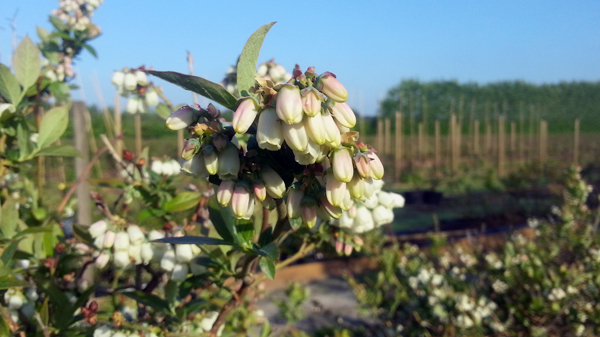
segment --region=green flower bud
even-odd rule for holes
[[[194,138],[191,138],[185,141],[187,142],[185,143],[181,154],[181,158],[187,161],[190,160],[200,151],[201,145],[198,139]]]
[[[210,175],[213,175],[217,173],[219,168],[219,163],[218,159],[219,159],[216,149],[212,146],[210,145],[206,145],[202,148],[202,152],[204,156],[204,161],[206,168]]]
[[[224,150],[219,153],[218,158],[219,165],[218,170],[218,174],[220,179],[225,180],[229,180],[236,179],[238,175],[240,168],[240,161],[239,156],[238,149],[233,143],[229,143]]]

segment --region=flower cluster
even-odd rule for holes
[[[174,176],[180,174],[181,166],[177,160],[170,159],[163,161],[154,158],[151,165],[150,170],[160,175],[170,176]]]
[[[292,74],[288,73],[286,69],[282,65],[275,63],[274,58],[269,61],[262,63],[257,70],[256,75],[268,80],[272,81],[276,84],[281,84],[286,82],[292,78]],[[235,66],[231,66],[227,71],[225,77],[221,83],[221,84],[227,91],[236,96],[238,95],[237,80],[237,65]]]
[[[199,256],[201,252],[200,248],[196,245],[183,244],[179,245],[173,245],[155,241],[164,238],[168,235],[174,237],[184,236],[183,230],[167,231],[153,230],[146,234],[136,225],[132,224],[126,225],[126,229],[119,229],[107,220],[101,220],[89,226],[89,232],[94,241],[94,245],[98,250],[93,252],[95,258],[94,263],[98,269],[103,269],[111,262],[116,268],[125,269],[141,264],[147,265],[153,263],[161,270],[170,274],[171,279],[175,281],[183,281],[191,274],[197,275],[206,271],[205,267],[196,263],[195,258]],[[85,289],[86,285],[81,287]]]
[[[32,318],[35,313],[35,305],[39,297],[39,296],[35,288],[27,288],[24,292],[17,288],[9,288],[4,294],[4,302],[10,313],[11,319],[15,322],[19,322],[19,314],[21,314],[28,318]]]
[[[93,12],[104,0],[60,0],[60,8],[53,11],[52,14],[57,17],[66,25],[69,30],[85,33],[90,39],[100,34],[100,28],[96,25],[92,23],[90,18],[93,16]]]
[[[132,114],[139,113],[144,113],[148,112],[148,107],[156,105],[159,103],[159,98],[157,93],[148,81],[143,67],[136,69],[123,68],[123,70],[115,72],[112,77],[112,82],[117,88],[118,93],[124,97],[130,97],[126,106],[126,111]]]

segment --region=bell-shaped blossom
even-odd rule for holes
[[[355,204],[348,190],[346,190],[346,194],[345,192],[344,198],[341,204],[340,203],[340,208],[345,211],[347,211],[351,209]]]
[[[309,196],[305,196],[302,201],[301,206],[301,214],[304,225],[305,223],[309,228],[313,228],[315,226],[317,218],[317,203],[315,199]]]
[[[324,131],[325,131],[327,139],[327,144],[333,148],[337,147],[341,145],[341,134],[339,129],[330,113],[325,113],[322,117]]]
[[[102,235],[106,232],[108,227],[108,223],[104,220],[101,220],[96,222],[91,225],[90,226],[88,230],[92,238],[96,238]]]
[[[130,237],[128,233],[123,231],[119,231],[121,232],[116,233],[115,241],[114,242],[113,249],[116,251],[123,251],[127,252],[129,247],[130,241]]]
[[[319,76],[317,83],[317,88],[322,92],[329,98],[336,102],[342,103],[346,101],[348,97],[348,93],[344,86],[339,82],[334,74],[330,72],[327,72]]]
[[[338,219],[342,216],[343,212],[341,208],[337,206],[335,206],[331,204],[326,196],[324,198],[323,195],[320,199],[321,207],[327,214],[330,217],[334,219]]]
[[[264,201],[267,195],[267,189],[264,182],[260,180],[257,180],[253,181],[253,191],[256,198],[260,201]]]
[[[131,244],[139,244],[145,240],[145,236],[143,232],[141,230],[139,226],[135,225],[129,225],[127,228],[127,233],[128,233]]]
[[[173,112],[167,119],[166,122],[167,127],[172,130],[178,130],[186,128],[190,126],[197,121],[199,114],[197,110],[189,106],[185,106]]]
[[[199,140],[195,138],[189,138],[191,139],[187,139],[183,147],[181,154],[181,158],[185,160],[189,160],[193,158],[200,150],[201,149],[201,145]]]
[[[308,146],[308,136],[305,128],[303,123],[298,123],[296,124],[283,124],[283,132],[284,138],[287,144],[292,150],[297,151],[302,153],[306,151]]]
[[[115,251],[113,255],[113,262],[116,268],[124,268],[128,267],[131,263],[128,252],[127,250],[123,251],[124,250],[118,250],[120,251]]]
[[[220,179],[225,180],[229,180],[237,178],[240,168],[240,161],[239,156],[238,149],[233,143],[229,143],[224,150],[219,153],[218,158],[219,163],[218,170],[218,174]]]
[[[243,98],[233,115],[232,124],[233,128],[237,133],[242,134],[246,133],[254,121],[257,115],[258,111],[258,105],[256,101],[250,97],[246,97],[248,98]]]
[[[284,193],[286,189],[285,184],[283,180],[279,174],[270,167],[264,167],[260,172],[261,179],[264,183],[266,188],[266,192],[274,199],[278,199],[282,198]]]
[[[377,196],[379,204],[387,208],[392,208],[393,206],[394,201],[390,194],[389,193],[384,191],[380,191]]]
[[[374,180],[370,177],[368,177],[364,179],[364,198],[370,199],[368,198],[370,198],[374,195],[376,191],[376,187],[374,183]]]
[[[375,224],[370,210],[364,207],[358,207],[356,217],[354,218],[353,231],[357,233],[362,233],[370,230],[374,228]]]
[[[187,174],[202,178],[208,177],[209,175],[204,160],[204,156],[202,152],[198,152],[191,160],[186,161],[182,159],[180,161],[181,171]]]
[[[307,116],[312,117],[316,116],[316,115],[320,114],[321,110],[321,104],[322,100],[321,99],[320,94],[315,88],[309,87],[310,88],[303,89],[301,95],[302,93],[302,107],[303,111]]]
[[[368,154],[368,156],[371,160],[369,163],[372,178],[378,180],[382,179],[382,178],[384,174],[384,168],[382,163],[380,159],[375,153],[372,152]]]
[[[144,96],[144,100],[147,106],[153,106],[158,105],[159,101],[159,97],[156,91],[155,91],[151,89],[147,91]]]
[[[138,244],[132,244],[130,245],[128,250],[128,254],[131,260],[133,260],[136,265],[141,263],[143,262],[141,256],[141,244],[137,243]]]
[[[303,111],[300,90],[298,87],[290,84],[284,84],[277,94],[276,103],[276,112],[280,119],[287,124],[296,124],[301,122],[303,117]]]
[[[221,182],[218,189],[217,194],[217,200],[221,206],[226,207],[231,203],[231,201],[233,194],[235,183],[235,181],[231,180],[226,180]]]
[[[394,216],[394,215],[393,211],[389,208],[382,205],[379,205],[373,209],[372,214],[373,219],[376,225],[379,226],[393,222]]]
[[[217,152],[215,148],[211,145],[206,145],[202,148],[202,152],[204,156],[204,161],[206,168],[206,169],[210,175],[213,175],[217,173],[219,168],[219,160],[218,162],[219,157]]]
[[[139,100],[140,99],[136,96],[133,96],[129,98],[129,99],[126,106],[126,112],[131,113],[129,114],[134,114],[138,112]]]
[[[299,188],[301,187],[297,186],[289,189],[287,201],[287,209],[288,217],[292,219],[302,217],[302,210],[301,203],[304,196],[304,192]]]
[[[130,72],[125,75],[124,80],[123,86],[126,90],[131,91],[135,90],[137,87],[137,81],[136,76],[132,73]]]
[[[349,149],[344,148],[334,151],[331,157],[331,162],[334,174],[337,179],[343,182],[350,182],[352,179],[354,171],[353,162]]]
[[[257,130],[256,138],[260,148],[272,151],[276,151],[280,149],[283,142],[284,141],[282,125],[280,120],[274,108],[268,107],[260,113]]]
[[[369,158],[365,155],[361,154],[357,154],[354,158],[356,167],[359,174],[362,178],[365,178],[370,177],[371,172],[369,162],[370,164],[370,158]]]
[[[390,192],[388,193],[393,200],[392,205],[393,208],[400,208],[404,207],[405,203],[405,200],[403,196],[397,193]]]
[[[174,281],[179,282],[184,281],[187,277],[189,273],[189,267],[187,263],[178,263],[176,264],[175,264],[171,275],[171,279]]]
[[[135,71],[135,75],[137,83],[138,84],[142,86],[147,86],[148,84],[147,77],[145,73],[145,72],[138,70],[139,71]]]
[[[347,183],[348,190],[353,198],[360,199],[364,196],[365,188],[364,184],[364,180],[359,176],[361,175],[354,174],[352,179],[351,181]]]
[[[175,253],[173,249],[169,249],[164,253],[160,262],[160,266],[162,270],[169,272],[173,270],[174,268],[176,259],[175,258]]]
[[[176,261],[180,263],[187,263],[191,261],[193,259],[192,246],[187,244],[178,244],[180,245],[175,245],[175,249]]]
[[[151,243],[149,242],[145,242],[141,244],[141,250],[140,255],[143,263],[146,264],[150,263],[153,260],[154,256],[154,251]]]
[[[115,71],[113,74],[112,78],[112,82],[115,86],[120,87],[124,85],[125,75],[122,71]]]
[[[318,145],[322,145],[329,141],[328,134],[325,130],[325,127],[322,115],[319,113],[312,117],[304,117],[304,124],[308,137]]]
[[[356,124],[356,117],[354,113],[350,107],[347,103],[336,103],[332,108],[332,113],[336,120],[343,126],[349,128],[353,128]]]
[[[112,248],[113,245],[115,241],[116,235],[115,231],[109,230],[105,232],[104,237],[103,244],[103,248],[109,249]]]
[[[339,180],[335,177],[329,174],[326,178],[326,197],[330,204],[334,206],[339,206],[342,204],[347,188],[345,182]]]
[[[96,258],[94,261],[95,266],[99,269],[103,269],[108,263],[110,259],[110,254],[106,251],[102,251]]]
[[[236,217],[241,218],[245,216],[249,210],[251,197],[250,193],[247,187],[243,184],[237,184],[234,189],[231,203],[231,207],[233,212]]]

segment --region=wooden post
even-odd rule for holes
[[[471,102],[471,107],[469,115],[468,127],[468,131],[467,133],[468,137],[471,137],[471,142],[467,141],[467,150],[469,154],[475,154],[474,143],[475,145],[474,140],[476,131],[475,130],[474,121],[476,106],[476,100],[473,99]]]
[[[377,121],[377,130],[376,139],[377,149],[380,151],[385,152],[384,141],[384,134],[383,136],[384,130],[383,121],[379,118]]]
[[[85,117],[85,113],[86,107],[84,102],[77,101],[79,102],[73,102],[72,115],[74,138],[74,146],[80,152],[81,157],[75,157],[75,169],[76,177],[82,176],[89,161],[89,148]],[[77,186],[76,193],[76,198],[78,202],[77,211],[77,223],[82,224],[91,224],[91,211],[89,187],[86,176],[81,183]]]
[[[402,112],[396,112],[395,119],[395,173],[394,177],[396,182],[400,182],[401,175],[402,147],[402,134],[403,136],[402,127]]]
[[[116,93],[115,98],[115,104],[113,113],[114,115],[114,126],[115,130],[114,131],[115,137],[118,137],[122,135],[122,118],[120,102],[120,95]],[[119,158],[122,158],[123,148],[123,140],[118,140],[115,145],[115,149]],[[119,164],[115,162],[117,168],[121,168]]]
[[[418,126],[418,156],[419,160],[424,160],[426,151],[425,147],[424,132],[423,123],[419,121]]]
[[[474,120],[473,125],[474,123],[473,142],[473,152],[475,155],[479,155],[480,151],[480,143],[479,139],[480,131],[479,120]]]
[[[135,139],[135,146],[136,156],[141,156],[142,152],[142,133],[141,118],[141,114],[137,112],[134,116]]]
[[[450,147],[451,151],[450,152],[451,168],[453,174],[457,173],[458,169],[458,153],[457,144],[458,146],[457,139],[457,134],[456,115],[451,113],[451,115],[449,126]]]
[[[510,162],[513,163],[515,162],[517,157],[516,148],[516,124],[514,121],[510,123],[511,130],[510,128]]]
[[[434,157],[435,169],[437,173],[439,173],[441,164],[441,152],[440,154],[441,147],[440,126],[440,122],[436,118],[435,122],[435,126],[434,153]]]
[[[384,121],[385,131],[384,136],[384,140],[385,144],[384,145],[385,150],[385,154],[390,154],[392,153],[391,146],[391,122],[389,118],[386,118]]]
[[[529,150],[527,151],[528,155],[528,159],[531,161],[534,161],[535,145],[534,140],[535,130],[534,117],[535,109],[534,105],[530,105],[529,114],[529,135],[528,144]]]
[[[544,120],[540,120],[539,144],[539,158],[541,163],[543,163],[546,161],[547,147],[546,138],[545,133],[547,129],[546,123]]]
[[[409,94],[409,112],[408,110],[409,118],[409,136],[410,142],[411,164],[413,159],[414,160],[416,156],[415,127],[415,118],[414,114],[415,110],[415,96],[411,91]]]
[[[579,151],[580,123],[579,119],[575,119],[574,132],[574,138],[573,157],[573,161],[574,165],[578,165],[579,163]]]
[[[498,176],[504,176],[505,160],[505,120],[504,116],[499,116],[498,119]]]
[[[525,145],[523,137],[525,136],[524,124],[524,107],[523,102],[520,102],[519,107],[519,121],[518,142],[518,152],[519,150],[518,160],[522,163],[524,159],[524,145]]]

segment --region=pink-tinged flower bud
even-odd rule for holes
[[[247,187],[243,184],[236,184],[233,194],[231,203],[231,207],[233,212],[236,217],[241,218],[245,216],[248,211],[250,204],[251,196]]]
[[[218,172],[219,166],[218,155],[216,150],[216,148],[210,145],[206,145],[202,148],[202,152],[204,157],[204,161],[206,169],[210,175],[214,175]]]
[[[354,201],[353,201],[349,191],[347,190],[344,196],[344,198],[341,204],[340,203],[340,208],[345,211],[348,211],[355,205]]]
[[[145,240],[145,236],[143,232],[141,230],[139,226],[135,225],[129,225],[127,228],[127,232],[129,236],[130,242],[132,244],[140,244]]]
[[[167,127],[172,130],[178,130],[186,128],[196,122],[199,116],[199,112],[193,108],[189,106],[185,106],[173,112],[167,119],[166,122]]]
[[[354,158],[357,170],[359,174],[362,178],[366,178],[370,177],[370,166],[369,164],[370,160],[366,155],[362,154],[357,154]]]
[[[354,113],[350,107],[347,103],[336,103],[332,108],[332,113],[336,120],[343,126],[349,128],[353,128],[356,124],[356,117]]]
[[[144,99],[147,106],[153,106],[158,105],[159,101],[159,98],[157,93],[153,90],[148,90],[144,96]]]
[[[112,82],[115,86],[119,87],[123,86],[125,77],[125,74],[121,71],[116,71],[115,73],[114,71],[112,78]]]
[[[393,222],[394,216],[394,214],[392,210],[382,205],[378,205],[380,206],[375,207],[372,212],[373,219],[375,223],[376,226],[379,226]]]
[[[372,153],[368,153],[368,157],[372,160],[369,162],[370,170],[370,174],[372,178],[378,180],[382,179],[382,178],[384,174],[384,168],[382,163],[378,156],[375,153],[371,152]]]
[[[348,211],[348,213],[347,213],[350,218],[355,218],[356,216],[357,209],[356,205],[353,205]]]
[[[97,256],[94,262],[95,266],[99,269],[103,269],[106,266],[110,259],[110,255],[108,252],[104,251]]]
[[[242,98],[242,99],[233,115],[232,124],[233,128],[237,133],[242,134],[246,133],[254,121],[257,115],[258,111],[258,105],[254,99],[250,97]]]
[[[115,251],[113,255],[113,262],[116,268],[124,268],[128,267],[131,263],[129,256],[128,251],[124,251],[120,250],[121,251]]]
[[[124,78],[124,82],[123,84],[124,88],[128,90],[128,91],[132,91],[136,89],[137,87],[137,81],[136,76],[132,73],[127,73]]]
[[[260,113],[256,138],[260,148],[272,151],[276,151],[280,149],[284,140],[283,133],[282,124],[274,108],[268,107]]]
[[[147,86],[148,84],[147,77],[144,71],[136,71],[135,74],[136,79],[137,83],[138,84],[142,86]]]
[[[105,220],[101,220],[92,224],[88,229],[89,232],[92,238],[96,238],[102,235],[107,231],[108,224]]]
[[[277,94],[276,103],[276,110],[277,114],[282,121],[288,124],[292,124],[301,123],[303,116],[302,103],[299,87],[289,84],[284,84]]]
[[[353,246],[349,243],[346,243],[344,247],[344,253],[346,256],[350,256],[351,255],[353,250]]]
[[[253,183],[253,189],[255,197],[260,201],[264,201],[267,195],[267,190],[265,184],[260,180],[255,180]]]
[[[343,253],[344,243],[342,238],[338,238],[336,241],[336,246],[335,244],[336,251],[340,256]]]
[[[117,234],[113,231],[107,231],[104,235],[103,247],[108,249],[112,248],[113,245],[115,241],[116,235]]]
[[[305,114],[310,117],[313,117],[321,113],[321,109],[322,95],[314,88],[309,87],[302,90],[301,95],[302,93],[302,108]]]
[[[279,174],[270,167],[266,167],[261,170],[260,173],[261,178],[266,188],[266,192],[274,199],[278,199],[282,198],[284,193],[286,189],[285,184],[283,180]]]
[[[321,75],[320,75],[317,81],[317,89],[324,93],[326,96],[336,102],[342,103],[346,101],[348,97],[348,93],[344,86],[339,82],[334,74],[330,72],[327,72]]]
[[[304,192],[300,189],[299,185],[289,189],[287,201],[287,212],[290,219],[298,218],[302,216],[301,205],[302,200],[304,196]]]
[[[307,225],[309,228],[313,228],[315,226],[317,218],[317,203],[315,199],[309,196],[305,196],[301,203],[301,211],[303,223]]]
[[[304,124],[308,137],[314,142],[319,145],[325,144],[328,140],[328,135],[326,131],[325,132],[325,127],[322,115],[319,113],[313,117],[304,117]]]
[[[342,216],[343,213],[341,208],[337,206],[333,206],[329,201],[326,196],[322,195],[320,199],[321,206],[319,208],[324,210],[324,211],[327,215],[329,218],[338,219]],[[321,217],[324,219],[325,221],[325,217]]]
[[[364,198],[368,199],[371,198],[374,194],[376,190],[375,186],[374,181],[371,177],[366,177],[368,178],[364,178]]]
[[[231,143],[229,143],[223,151],[219,153],[218,158],[219,164],[218,173],[220,180],[231,180],[237,178],[240,168],[240,162],[238,150],[236,146]]]
[[[231,180],[225,180],[220,183],[217,193],[217,200],[221,206],[226,207],[230,205],[233,194],[234,187],[235,185],[235,181]]]
[[[189,267],[187,263],[178,263],[176,264],[175,264],[171,275],[171,279],[174,281],[179,282],[184,281],[187,277],[189,273]]]
[[[254,214],[255,202],[255,198],[252,196],[250,196],[250,198],[247,212],[240,218],[248,220],[251,219],[252,215]]]
[[[340,206],[343,201],[346,191],[346,183],[342,182],[332,175],[331,174],[326,177],[326,196],[328,201],[334,206]]]
[[[127,252],[129,247],[130,239],[128,233],[123,231],[119,231],[121,232],[116,233],[115,241],[114,242],[113,248],[115,251],[123,251]]]
[[[180,170],[185,173],[191,175],[201,178],[205,178],[209,176],[209,172],[207,171],[206,166],[204,160],[204,156],[202,152],[198,152],[191,160],[186,161],[182,159],[180,161],[181,168]]]
[[[324,131],[325,131],[327,139],[327,144],[333,148],[337,147],[341,145],[341,135],[340,131],[335,122],[333,118],[330,113],[325,113],[322,117]]]
[[[194,138],[189,138],[191,139],[187,139],[185,143],[181,154],[181,158],[184,160],[190,160],[200,151],[201,147],[201,145],[198,139]]]
[[[303,153],[307,150],[308,144],[308,136],[305,128],[303,123],[291,124],[284,124],[282,125],[284,138],[287,144],[292,150],[297,151]]]
[[[335,150],[331,156],[331,160],[334,176],[339,180],[343,182],[350,182],[353,176],[354,170],[351,154],[349,149],[343,148],[344,149]]]
[[[365,187],[364,185],[364,181],[360,176],[355,174],[352,179],[347,185],[350,194],[353,198],[360,199],[364,196]]]

